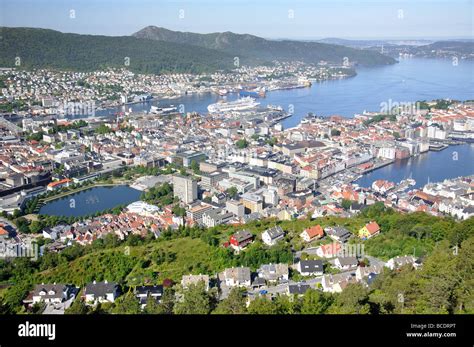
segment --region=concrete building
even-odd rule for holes
[[[182,201],[188,204],[191,203],[197,199],[197,182],[190,177],[180,176],[182,175],[173,176],[173,193],[174,197],[178,197]]]

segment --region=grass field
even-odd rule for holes
[[[181,281],[181,275],[198,272],[206,273],[220,270],[219,265],[212,258],[216,250],[199,239],[183,238],[173,239],[173,240],[158,242],[132,247],[125,246],[93,252],[67,263],[63,263],[51,269],[38,273],[38,282],[60,282],[82,284],[95,280],[117,281],[129,285],[144,283],[161,283],[163,279],[169,278],[175,281]],[[157,254],[165,254],[170,260],[158,263]]]

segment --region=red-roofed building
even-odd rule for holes
[[[311,227],[304,230],[300,235],[306,242],[310,242],[316,239],[318,239],[324,236],[324,231],[320,225],[316,225]]]
[[[374,221],[372,221],[359,230],[359,237],[365,239],[367,239],[377,235],[380,233],[380,228],[378,224]]]
[[[337,242],[334,242],[334,243],[323,245],[318,248],[316,252],[316,254],[320,257],[328,258],[332,258],[336,256],[341,250],[341,244]]]
[[[0,238],[5,238],[9,236],[9,234],[7,230],[2,226],[0,226]]]
[[[47,186],[47,190],[51,191],[56,189],[60,189],[60,188],[69,186],[69,184],[71,181],[70,179],[66,178],[61,180],[49,183]]]

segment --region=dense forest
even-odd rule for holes
[[[118,68],[123,67],[135,72],[154,74],[173,72],[199,73],[221,69],[229,69],[233,67],[233,56],[226,53],[210,49],[183,44],[142,39],[129,36],[114,37],[94,35],[83,35],[66,33],[45,29],[0,27],[0,67],[45,68],[52,68],[76,71],[93,71],[109,67]]]

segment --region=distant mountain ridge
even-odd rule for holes
[[[15,67],[15,58],[20,57],[21,68],[52,68],[76,71],[92,71],[109,67],[118,68],[126,68],[134,72],[154,74],[172,72],[179,72],[198,73],[233,68],[233,56],[223,52],[206,48],[170,42],[141,39],[130,36],[113,36],[87,35],[64,33],[48,29],[0,27],[0,67]]]
[[[392,64],[396,62],[393,58],[381,54],[377,52],[358,49],[337,45],[318,42],[310,42],[287,40],[269,40],[249,34],[237,34],[229,32],[202,34],[187,32],[174,31],[154,26],[148,26],[133,34],[134,37],[159,41],[193,45],[231,54],[239,57],[242,65],[266,62],[274,60],[288,61],[297,60],[309,63],[316,63],[322,60],[341,64],[346,56],[351,61],[364,66],[368,66]]]
[[[434,50],[447,50],[460,53],[467,54],[474,54],[474,41],[438,41],[431,44],[423,46],[419,46],[413,49],[416,52],[428,52]]]

